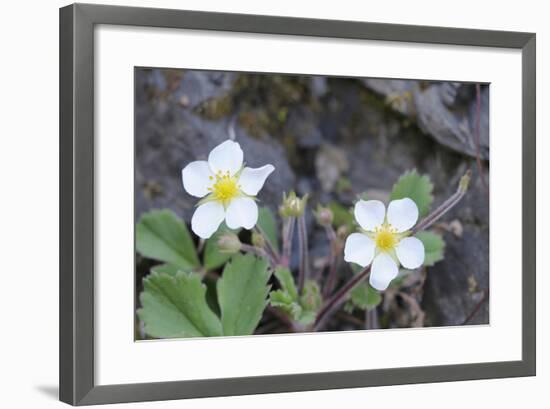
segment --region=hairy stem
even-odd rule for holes
[[[370,264],[361,271],[361,272],[357,274],[342,287],[329,299],[325,303],[319,312],[315,323],[314,328],[317,331],[323,327],[330,316],[332,316],[343,303],[346,299],[351,290],[369,276],[371,268]]]
[[[243,252],[253,254],[259,257],[261,257],[269,259],[272,265],[274,265],[274,261],[272,257],[263,249],[243,243],[242,245],[241,243],[241,249]]]
[[[420,231],[427,229],[431,226],[445,214],[457,204],[459,203],[466,193],[471,175],[471,171],[468,171],[461,179],[457,191],[437,208],[431,213],[418,223],[411,231],[411,235],[413,235]]]
[[[290,263],[291,251],[294,234],[294,230],[296,222],[296,217],[288,217],[284,223],[282,235],[283,239],[283,246],[281,260],[282,264],[288,267]]]
[[[378,329],[380,328],[379,324],[378,315],[376,308],[374,309],[366,309],[365,312],[365,329]]]
[[[467,325],[475,316],[479,311],[482,305],[488,300],[489,296],[489,289],[485,289],[484,292],[482,299],[478,302],[474,308],[461,325]]]
[[[309,255],[307,233],[305,218],[305,213],[298,217],[298,232],[300,255],[300,264],[298,282],[298,288],[300,294],[303,289],[306,278],[309,277]]]
[[[269,255],[276,265],[279,261],[279,256],[277,252],[266,233],[264,231],[258,224],[256,224],[255,229],[259,234],[261,234],[264,240],[267,254]]]
[[[325,286],[323,290],[323,295],[326,299],[333,291],[336,279],[336,275],[337,267],[339,259],[338,252],[339,254],[336,234],[332,226],[329,225],[325,227],[325,229],[328,239],[330,243],[329,266],[329,270],[326,281]]]

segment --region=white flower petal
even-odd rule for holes
[[[236,229],[242,227],[246,229],[252,229],[257,222],[258,216],[258,207],[253,199],[245,197],[240,197],[232,200],[226,211],[226,224],[231,229]]]
[[[386,212],[384,204],[380,201],[376,200],[371,200],[367,201],[361,200],[356,203],[354,210],[355,219],[363,229],[369,231],[373,231],[377,227],[383,224]]]
[[[267,178],[275,169],[273,165],[269,164],[259,168],[253,168],[245,167],[240,174],[239,183],[241,186],[241,190],[245,193],[252,196],[256,196],[263,186]]]
[[[212,180],[209,178],[213,176],[207,161],[195,161],[188,164],[182,171],[182,176],[183,186],[186,192],[195,197],[201,198],[209,193],[208,188],[212,184]]]
[[[344,251],[344,259],[348,262],[353,262],[363,267],[368,266],[373,260],[375,249],[375,244],[373,240],[366,235],[361,233],[354,233],[349,235],[346,241]]]
[[[398,259],[403,266],[408,269],[415,269],[421,266],[424,261],[425,255],[425,250],[422,241],[415,237],[406,237],[400,241],[396,249],[396,254]]]
[[[193,232],[203,239],[208,239],[216,232],[219,226],[223,222],[225,215],[225,211],[223,205],[218,202],[212,201],[201,205],[196,209],[191,221],[191,225]]]
[[[239,144],[231,140],[227,140],[214,148],[210,153],[208,158],[208,162],[213,173],[217,173],[218,171],[225,172],[229,171],[230,175],[233,175],[241,169],[243,162],[243,152]]]
[[[413,227],[418,219],[419,211],[414,201],[409,198],[405,198],[393,201],[389,203],[387,214],[387,221],[399,232],[403,232]]]
[[[386,253],[381,253],[375,257],[371,269],[370,277],[369,281],[372,287],[380,291],[385,290],[393,279],[398,275],[398,267],[395,261]]]

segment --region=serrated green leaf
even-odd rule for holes
[[[322,299],[320,290],[319,286],[316,281],[312,280],[307,280],[304,285],[303,291],[300,300],[300,304],[305,311],[311,311],[316,312],[320,308],[322,303]]]
[[[185,224],[170,210],[155,210],[147,213],[143,214],[136,227],[136,245],[137,251],[146,257],[161,261],[181,268],[185,270],[190,270],[199,266],[199,261],[193,241]]]
[[[278,242],[278,236],[277,223],[274,215],[270,208],[266,207],[259,207],[258,218],[257,222],[260,227],[265,233],[267,237],[275,249],[277,250],[279,249]]]
[[[253,333],[260,320],[267,302],[267,297],[270,287],[267,283],[271,274],[268,268],[268,261],[262,258],[258,258],[249,254],[247,255],[237,254],[225,266],[222,276],[218,281],[217,289],[224,335],[249,335]]]
[[[298,301],[298,293],[293,276],[289,269],[285,267],[278,266],[275,271],[275,275],[279,282],[284,292],[288,293],[292,301]]]
[[[355,287],[351,292],[350,300],[354,307],[361,309],[373,310],[379,305],[382,300],[382,296],[375,289],[371,287],[369,283],[363,282]]]
[[[153,273],[163,273],[167,274],[171,276],[176,276],[177,273],[184,270],[174,265],[170,264],[163,264],[152,267],[150,271]]]
[[[302,313],[302,308],[299,303],[299,298],[298,293],[293,276],[289,269],[285,267],[280,266],[276,268],[275,273],[274,273],[281,287],[281,290],[272,291],[270,294],[270,304],[274,307],[280,308],[282,310],[294,320],[298,320]]]
[[[418,207],[420,216],[428,215],[433,199],[432,190],[433,192],[433,185],[428,176],[418,174],[416,170],[412,170],[404,173],[394,185],[390,196],[390,200],[395,200],[407,197],[413,200]]]
[[[313,280],[306,281],[301,297],[299,296],[292,276],[290,272],[287,268],[279,267],[275,273],[283,289],[270,292],[270,303],[273,307],[277,307],[284,311],[292,320],[300,323],[306,325],[313,323],[316,317],[318,311],[322,303],[322,299],[320,289],[317,283]]]
[[[286,292],[282,290],[271,291],[269,301],[271,306],[279,308],[282,310],[294,320],[298,320],[302,314],[302,308],[297,301],[296,301]]]
[[[317,315],[317,311],[309,310],[303,310],[297,320],[300,324],[304,325],[308,325],[314,323],[316,319]]]
[[[437,261],[443,260],[444,256],[445,243],[442,237],[439,235],[430,231],[421,231],[416,234],[416,237],[421,240],[424,245],[425,253],[424,266],[433,266]]]
[[[222,326],[219,319],[208,306],[205,299],[206,288],[198,274],[192,273],[179,272],[174,276],[164,273],[152,273],[144,279],[144,290],[140,296],[142,307],[138,312],[139,317],[145,326],[145,332],[150,336],[160,338],[201,337],[218,336],[222,335]]]
[[[232,231],[238,234],[238,230],[234,231],[228,228],[224,222],[218,229],[216,233],[213,234],[211,238],[206,241],[203,258],[203,264],[207,271],[211,271],[220,267],[224,264],[231,258],[232,254],[220,251],[218,245],[218,240],[222,234],[228,232]]]

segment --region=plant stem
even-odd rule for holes
[[[366,309],[365,312],[365,329],[379,329],[379,326],[378,313],[375,307],[374,309]]]
[[[467,190],[469,179],[471,175],[471,171],[468,171],[461,179],[457,191],[437,208],[431,213],[418,223],[411,231],[411,235],[413,235],[420,231],[427,229],[431,226],[445,214],[457,204],[458,204],[465,194]]]
[[[274,263],[277,264],[279,261],[279,256],[277,252],[266,233],[264,231],[258,224],[256,224],[255,229],[257,232],[263,236],[265,244],[267,254],[271,257]]]
[[[269,259],[272,265],[275,265],[275,260],[263,249],[250,245],[242,243],[241,246],[241,250],[247,253],[253,254],[259,257],[261,257]]]
[[[363,269],[360,273],[357,274],[342,287],[326,302],[318,313],[314,328],[317,332],[324,325],[327,320],[341,305],[346,299],[351,290],[369,276],[371,267],[370,265]]]
[[[306,278],[309,277],[309,256],[308,245],[307,232],[305,218],[305,213],[298,217],[298,233],[300,253],[300,264],[298,282],[298,290],[301,294],[304,287]]]
[[[323,290],[323,295],[326,299],[333,291],[336,279],[336,273],[339,259],[338,254],[339,252],[336,234],[332,226],[328,224],[325,228],[328,239],[330,243],[329,267],[329,271],[327,277],[324,289]]]
[[[283,237],[283,247],[281,259],[282,264],[288,267],[290,263],[291,251],[294,234],[294,230],[296,222],[296,218],[291,216],[287,218],[284,224],[282,235]]]
[[[488,300],[489,296],[489,290],[485,288],[484,293],[484,294],[482,298],[467,317],[462,324],[462,325],[466,325],[473,319],[480,309],[483,304]]]

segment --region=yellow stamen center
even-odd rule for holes
[[[391,227],[391,225],[385,224],[375,229],[374,236],[376,247],[382,251],[387,252],[393,250],[399,242],[399,237],[396,229]]]
[[[238,183],[238,179],[235,177],[230,175],[229,171],[225,172],[218,171],[215,177],[210,177],[211,181],[215,179],[214,184],[210,187],[208,189],[211,193],[214,199],[219,201],[226,205],[234,198],[239,195],[241,186]]]

